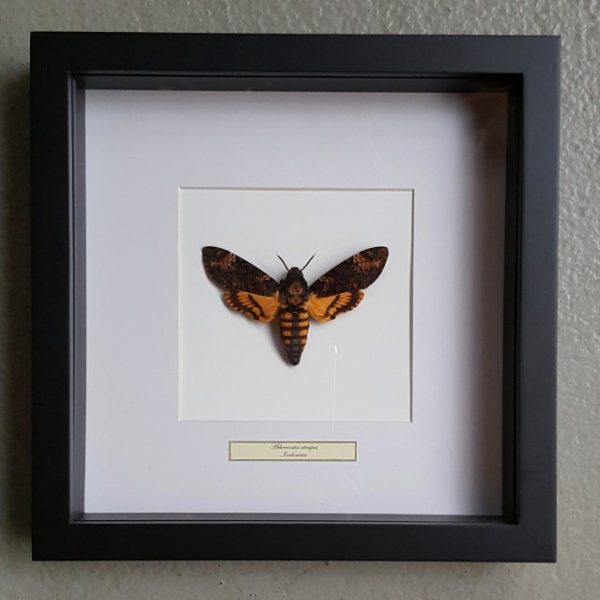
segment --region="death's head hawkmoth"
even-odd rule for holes
[[[239,256],[227,250],[207,245],[202,251],[204,268],[210,280],[224,290],[224,300],[228,307],[262,323],[272,322],[279,315],[281,337],[289,362],[293,365],[299,364],[301,355],[306,343],[310,318],[320,322],[326,322],[335,319],[339,314],[353,310],[364,297],[364,290],[379,277],[387,261],[389,250],[385,247],[375,247],[356,253],[320,277],[310,287],[304,277],[303,271],[314,256],[301,268],[296,267],[288,268],[282,260],[288,274],[279,282]]]

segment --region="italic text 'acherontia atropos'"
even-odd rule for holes
[[[353,310],[364,297],[364,290],[374,282],[382,272],[388,257],[388,248],[381,246],[363,250],[351,256],[320,277],[309,287],[302,273],[314,256],[301,268],[296,267],[288,268],[284,261],[279,257],[287,271],[286,275],[279,283],[261,270],[242,258],[227,250],[212,246],[205,246],[202,251],[204,268],[210,280],[224,290],[224,300],[228,307],[262,323],[268,323],[279,317],[281,338],[289,361],[292,365],[298,365],[306,344],[310,318],[320,322],[326,322],[334,319],[340,314]]]

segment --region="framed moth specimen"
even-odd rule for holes
[[[371,285],[381,274],[388,256],[388,248],[378,247],[363,250],[353,255],[320,277],[309,287],[302,273],[314,256],[302,268],[296,267],[288,268],[284,260],[279,257],[288,273],[279,283],[259,269],[233,253],[217,247],[204,247],[203,260],[208,276],[218,285],[225,289],[224,300],[229,308],[263,324],[279,317],[281,338],[289,361],[292,365],[298,365],[308,337],[309,317],[320,322],[326,322],[334,319],[339,315],[355,309],[364,297],[364,289]]]
[[[33,555],[35,559],[254,559],[555,561],[555,300],[559,39],[552,37],[41,33],[31,37],[33,268]]]

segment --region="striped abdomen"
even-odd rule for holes
[[[301,355],[306,343],[309,324],[308,320],[309,316],[305,306],[301,306],[297,308],[289,308],[281,309],[280,316],[280,329],[283,343],[291,365],[297,365],[300,361]]]

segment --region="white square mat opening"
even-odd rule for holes
[[[272,190],[181,189],[179,197],[179,314],[179,419],[184,420],[328,421],[410,421],[410,316],[412,241],[412,191],[402,190]],[[309,285],[327,271],[359,251],[376,246],[387,246],[390,254],[381,276],[367,289],[364,299],[354,310],[322,325],[311,319],[306,343],[299,366],[291,366],[283,354],[278,318],[268,325],[248,319],[224,306],[221,292],[211,283],[201,267],[202,246],[218,246],[238,254],[280,282],[287,271],[275,254],[279,254],[289,266],[301,267],[313,253],[317,253],[304,272]]]

